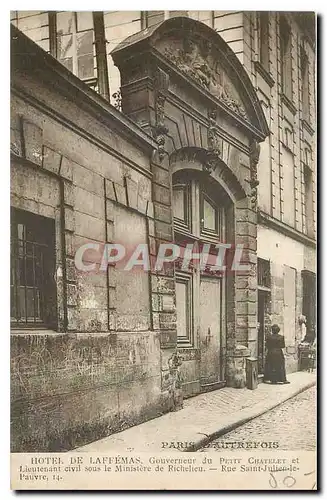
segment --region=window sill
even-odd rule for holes
[[[309,133],[310,135],[314,135],[315,130],[313,128],[310,124],[306,119],[302,119],[301,122],[302,120],[302,127],[306,129]]]
[[[198,238],[191,233],[188,228],[183,227],[175,223],[177,222],[174,219],[174,232],[178,234],[179,235],[184,236],[190,239],[190,240],[197,241]]]
[[[204,229],[204,230],[201,231],[200,236],[200,240],[205,241],[203,242],[208,241],[213,243],[217,243],[222,240],[221,239],[220,236],[216,232],[208,230],[208,231]]]
[[[194,345],[190,345],[186,346],[182,344],[177,343],[177,352],[183,361],[195,361],[200,360],[200,349],[195,347]]]
[[[189,341],[185,341],[181,339],[180,341],[178,338],[177,343],[177,347],[185,349],[184,348],[188,350],[190,349],[194,349],[194,344]]]
[[[254,63],[256,71],[258,72],[270,87],[273,87],[275,83],[275,81],[269,72],[270,71],[267,71],[261,63],[260,61],[255,61]]]
[[[174,218],[174,226],[175,230],[185,233],[190,233],[190,227],[189,225],[182,222],[181,220]]]
[[[262,285],[258,285],[257,287],[259,291],[268,292],[270,293],[271,291],[271,287],[264,286]]]
[[[281,141],[282,144],[285,149],[294,156],[294,154],[295,154],[293,149],[292,149],[286,144],[284,143],[286,142]]]
[[[287,97],[283,92],[281,95],[281,101],[286,105],[293,115],[294,115],[297,113],[297,109],[296,107],[289,97]]]
[[[96,77],[91,77],[87,78],[82,79],[81,77],[81,80],[86,84],[93,90],[97,92],[96,87],[97,89],[98,83],[98,81]]]
[[[44,329],[28,328],[11,327],[10,332],[13,335],[40,335],[40,336],[45,335],[49,335],[56,336],[63,335],[66,333],[64,332],[58,332],[54,330],[43,328]]]

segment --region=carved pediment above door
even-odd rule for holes
[[[123,108],[142,124],[144,120],[144,112],[138,112],[141,103],[136,101],[136,94],[146,109],[145,98],[156,91],[156,75],[158,67],[169,75],[169,88],[167,94],[167,101],[177,95],[177,100],[196,106],[195,111],[207,115],[207,110],[215,108],[234,123],[235,127],[241,127],[245,134],[259,142],[263,141],[269,132],[265,117],[255,90],[245,69],[233,51],[218,33],[203,23],[186,17],[175,17],[128,37],[111,52],[113,58],[121,73],[123,102]],[[151,96],[148,101],[150,119],[152,102]],[[173,96],[172,88],[177,90]]]
[[[212,43],[205,39],[186,33],[184,36],[172,39],[170,38],[161,40],[157,48],[163,55],[177,67],[177,69],[195,81],[223,103],[230,109],[244,118],[249,120],[245,107],[234,84],[219,60],[219,54]]]

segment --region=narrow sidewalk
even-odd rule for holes
[[[135,451],[139,452],[180,451],[190,451],[199,449],[213,439],[266,412],[312,386],[316,383],[316,373],[297,372],[288,375],[289,384],[283,385],[260,384],[256,390],[225,388],[213,392],[202,394],[184,401],[184,408],[176,412],[168,413],[162,416],[78,448],[71,451],[78,452],[117,452],[121,453]]]

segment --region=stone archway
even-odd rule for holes
[[[192,162],[192,156],[198,163],[198,169],[205,173],[210,182],[219,182],[232,200],[233,221],[230,226],[228,237],[236,243],[244,245],[243,260],[249,267],[249,272],[242,274],[235,273],[232,292],[226,295],[227,312],[226,329],[229,333],[226,346],[226,380],[229,385],[244,386],[244,370],[245,356],[250,353],[255,355],[257,347],[256,244],[257,218],[256,208],[257,166],[259,155],[259,142],[263,141],[269,132],[262,109],[248,75],[234,53],[219,35],[210,28],[189,18],[177,17],[128,38],[111,53],[121,73],[122,89],[122,110],[157,140],[158,147],[152,158],[154,221],[149,237],[154,247],[161,241],[174,241],[172,209],[172,181],[174,166],[180,161]],[[160,333],[162,354],[163,392],[167,388],[165,384],[168,361],[176,350],[177,343],[176,320],[176,309],[153,311],[153,327]],[[173,267],[166,275],[152,277],[152,293],[159,296],[162,304],[172,295],[176,303],[176,283]]]
[[[173,178],[182,172],[186,172],[188,178],[196,177],[202,179],[204,183],[209,183],[213,189],[217,191],[218,199],[224,198],[225,218],[225,231],[223,242],[232,245],[231,253],[234,254],[234,247],[237,242],[244,245],[242,263],[250,265],[251,269],[248,273],[236,273],[228,267],[224,276],[224,295],[223,299],[224,307],[224,330],[223,337],[225,341],[220,354],[222,369],[224,376],[219,379],[215,385],[212,381],[212,390],[227,383],[227,385],[236,385],[235,376],[239,370],[238,366],[244,362],[244,356],[254,352],[256,340],[255,332],[249,337],[252,328],[247,314],[252,310],[248,300],[254,302],[255,298],[256,283],[253,281],[253,295],[248,288],[249,283],[253,280],[255,260],[251,252],[255,245],[248,228],[253,218],[253,211],[251,207],[251,201],[237,178],[229,167],[221,160],[217,161],[212,171],[208,172],[205,162],[208,155],[207,151],[199,148],[184,148],[172,153],[170,157],[170,172]],[[199,349],[178,349],[185,365],[184,372],[186,371],[186,365],[193,363],[193,374],[196,369],[195,360],[198,360],[198,369],[200,373],[202,353],[200,344]],[[209,390],[209,384],[201,383],[201,390]],[[197,324],[201,326],[201,318],[197,318]],[[198,336],[204,333],[199,328]],[[174,236],[176,240],[176,223],[175,225]],[[192,389],[197,385],[194,381]],[[200,338],[198,344],[202,343]],[[186,392],[187,396],[191,392]]]

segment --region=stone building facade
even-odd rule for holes
[[[257,356],[261,373],[264,362],[264,338],[272,322],[280,323],[285,335],[288,372],[297,370],[297,345],[301,339],[300,314],[306,315],[311,330],[315,325],[315,225],[316,221],[314,20],[307,16],[272,13],[218,12],[68,12],[12,12],[12,104],[11,119],[12,333],[12,451],[49,451],[69,449],[169,411],[177,407],[181,384],[184,398],[227,385],[243,387],[246,356]],[[130,249],[145,243],[154,258],[160,245],[176,243],[185,250],[189,244],[198,252],[204,245],[231,244],[231,255],[238,244],[243,244],[242,262],[248,270],[217,273],[210,264],[202,268],[194,261],[186,268],[178,261],[159,270],[127,272],[114,265],[101,271],[101,250],[104,244],[120,242]],[[75,269],[76,252],[91,241],[95,250],[84,254],[85,264],[96,264],[92,273]]]

